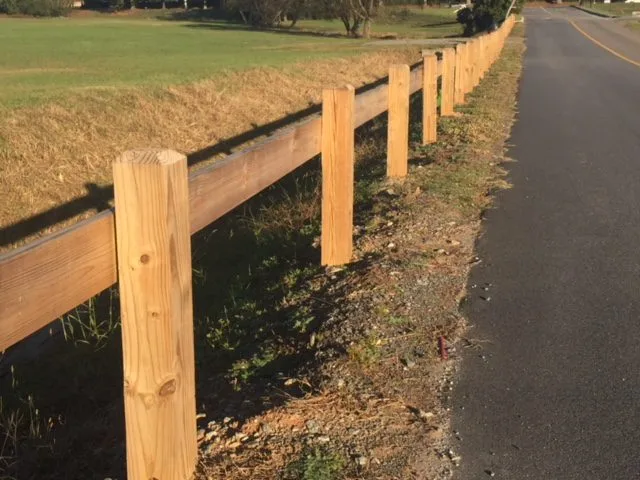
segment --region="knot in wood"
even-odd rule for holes
[[[176,389],[176,383],[175,379],[171,379],[163,384],[160,389],[159,391],[159,395],[162,396],[166,396],[175,393]]]

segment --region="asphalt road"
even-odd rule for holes
[[[493,473],[497,479],[576,480],[640,480],[640,68],[617,57],[592,42],[574,28],[567,18],[589,26],[597,33],[593,18],[575,10],[526,10],[527,46],[517,122],[512,131],[509,176],[513,188],[498,195],[496,206],[486,216],[484,233],[478,243],[478,256],[484,261],[472,270],[466,307],[472,327],[467,336],[477,347],[464,349],[460,378],[452,399],[453,427],[462,439],[452,448],[463,457],[454,479],[481,480]],[[640,52],[639,43],[625,46],[625,54]]]

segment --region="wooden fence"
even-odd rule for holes
[[[389,110],[387,176],[401,179],[408,173],[409,96],[423,89],[423,144],[437,141],[437,102],[440,97],[440,115],[454,115],[454,105],[461,104],[498,56],[515,22],[512,16],[496,31],[443,50],[438,60],[435,52],[425,50],[423,62],[411,69],[406,65],[391,65],[389,82],[356,96],[352,86],[324,90],[322,114],[313,115],[258,144],[189,175],[185,156],[169,150],[143,150],[126,152],[114,162],[115,211],[110,210],[0,257],[0,352],[8,348],[119,281],[121,304],[128,479],[133,480],[186,480],[193,475],[197,457],[190,235],[200,230],[316,156],[322,155],[322,264],[337,265],[349,262],[352,254],[354,159],[354,129]]]

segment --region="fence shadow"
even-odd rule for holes
[[[87,183],[85,187],[87,191],[85,195],[54,207],[43,212],[4,227],[0,228],[0,248],[8,247],[40,233],[49,231],[58,224],[66,222],[74,218],[84,216],[91,211],[97,213],[111,207],[113,198],[113,185],[100,186],[93,183]],[[305,118],[321,111],[321,105],[312,103],[309,107],[292,114],[262,125],[255,125],[253,129],[244,132],[215,144],[187,154],[188,163],[191,168],[215,158],[220,155],[229,155],[245,144],[263,138],[271,136],[277,131]],[[357,93],[363,93],[376,87],[386,82],[386,77],[357,89]]]

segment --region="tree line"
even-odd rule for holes
[[[307,18],[340,19],[348,35],[356,37],[366,37],[370,35],[372,23],[383,4],[383,0],[84,0],[84,7],[91,9],[111,9],[116,10],[130,8],[163,8],[177,6],[187,9],[195,7],[217,11],[221,16],[238,21],[257,28],[268,28],[285,26],[294,27],[299,19]],[[73,6],[73,0],[0,0],[0,13],[33,15],[38,16],[60,16],[69,13]],[[385,5],[414,3],[425,6],[428,0],[384,0]]]

